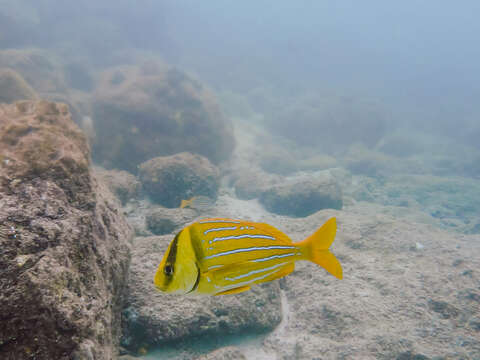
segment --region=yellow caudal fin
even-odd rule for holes
[[[331,218],[320,228],[314,233],[304,240],[296,244],[300,247],[304,259],[312,261],[322,267],[328,272],[341,280],[343,276],[341,265],[334,255],[329,250],[329,249],[335,238],[336,232],[336,218]]]

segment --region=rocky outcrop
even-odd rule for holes
[[[28,49],[9,49],[0,51],[0,67],[4,67],[12,69],[19,73],[32,88],[43,97],[48,94],[59,93],[64,93],[69,90],[66,85],[62,71],[57,70],[62,67],[60,63],[50,52],[39,49],[32,48]]]
[[[258,197],[266,190],[272,186],[281,182],[282,178],[281,176],[267,173],[261,169],[256,167],[242,167],[229,175],[229,181],[233,187],[238,198],[244,200],[250,200]]]
[[[30,100],[37,99],[37,94],[23,78],[16,72],[10,69],[6,68],[0,68],[0,103],[11,103],[20,100]]]
[[[173,237],[168,236],[136,238],[133,246],[131,270],[129,281],[129,296],[127,307],[124,311],[124,332],[123,345],[135,351],[142,347],[147,347],[164,344],[168,342],[210,335],[219,336],[249,332],[263,332],[273,329],[281,320],[281,307],[277,282],[255,287],[244,293],[235,295],[215,297],[195,297],[181,296],[163,293],[155,289],[153,282],[153,277],[166,249]]]
[[[114,193],[124,206],[129,200],[137,198],[140,194],[141,190],[141,184],[137,178],[133,175],[125,171],[119,170],[106,170],[99,167],[95,167],[94,169],[97,175],[102,178],[102,179],[113,193]]]
[[[203,195],[215,199],[219,188],[219,170],[206,158],[199,155],[187,153],[180,153],[172,156],[160,157],[154,158],[140,165],[139,170],[139,176],[146,194],[154,201],[162,205],[170,208],[179,207],[182,200],[186,200],[198,195]]]
[[[0,222],[1,226],[0,249],[0,358],[12,359],[114,359],[119,335],[121,310],[129,262],[129,243],[131,230],[118,210],[118,203],[104,185],[95,179],[89,167],[89,151],[85,137],[71,119],[66,104],[24,101],[9,105],[0,105]]]
[[[94,159],[105,167],[122,169],[136,174],[138,164],[160,155],[170,155],[184,151],[201,154],[216,164],[229,158],[234,146],[232,125],[222,114],[213,94],[198,81],[179,70],[162,65],[149,63],[141,67],[117,67],[104,72],[94,95],[93,115],[97,140],[94,144]]]
[[[146,214],[146,226],[153,234],[157,235],[161,235],[173,233],[176,230],[180,230],[186,223],[190,222],[197,216],[197,212],[195,210],[186,208],[182,209],[156,208]]]
[[[342,194],[340,186],[334,177],[326,173],[321,173],[315,176],[305,176],[291,179],[281,184],[276,185],[264,191],[260,197],[260,201],[268,211],[279,214],[298,217],[307,216],[323,209],[341,209],[343,205]]]
[[[340,356],[346,359],[370,358],[375,359],[474,359],[479,357],[478,326],[480,295],[478,290],[479,238],[445,232],[428,226],[405,222],[381,215],[383,208],[379,206],[370,208],[361,207],[347,211],[326,210],[305,218],[281,221],[283,227],[303,229],[290,235],[299,241],[310,234],[329,217],[336,216],[338,225],[337,238],[333,245],[333,251],[342,263],[345,278],[339,282],[312,263],[298,263],[295,272],[286,277],[284,288],[289,308],[284,313],[285,323],[264,341],[266,348],[273,352],[278,359],[312,359],[321,354],[324,359],[335,359]]]

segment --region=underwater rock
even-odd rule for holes
[[[37,94],[31,87],[18,73],[13,70],[7,68],[1,69],[0,67],[0,103],[10,103],[21,100],[34,100],[38,98]]]
[[[273,186],[262,193],[259,200],[264,205],[267,210],[277,214],[298,217],[306,216],[323,209],[341,209],[343,205],[342,194],[341,188],[335,178],[332,176],[323,176],[295,179]]]
[[[172,236],[138,237],[134,242],[131,269],[129,279],[129,293],[124,315],[124,333],[122,341],[123,346],[134,351],[146,346],[161,345],[171,341],[184,340],[206,336],[216,336],[221,337],[227,334],[234,334],[263,332],[271,330],[280,322],[282,316],[278,282],[271,283],[253,287],[250,291],[235,295],[215,297],[190,297],[164,293],[156,290],[153,281],[153,277],[166,249],[172,240]]]
[[[14,49],[0,50],[0,67],[6,67],[14,70],[21,75],[30,86],[43,98],[45,95],[53,93],[64,93],[68,91],[68,87],[65,82],[62,66],[58,60],[45,50],[34,49]]]
[[[146,64],[141,67],[126,66],[114,68],[104,72],[94,96],[93,115],[97,139],[93,147],[93,158],[106,168],[116,168],[135,173],[139,164],[159,155],[164,156],[186,151],[203,155],[216,164],[230,157],[234,147],[233,126],[223,115],[213,94],[198,81],[179,70],[162,65]]]
[[[203,156],[184,152],[175,155],[162,157],[156,157],[144,163],[139,166],[139,175],[144,191],[154,201],[164,206],[171,208],[179,207],[182,200],[189,199],[197,195],[203,195],[215,199],[219,188],[219,171],[217,167],[211,164],[209,160]]]
[[[133,175],[126,171],[118,170],[106,170],[95,166],[94,170],[97,175],[102,179],[112,192],[114,193],[124,206],[129,200],[137,198],[140,194],[141,188],[141,184],[139,180]]]
[[[247,360],[244,354],[237,348],[233,346],[229,346],[227,347],[221,348],[207,354],[195,358],[194,360]]]
[[[158,235],[170,234],[176,229],[181,230],[187,223],[192,221],[197,215],[196,211],[192,209],[179,209],[157,208],[147,213],[146,218],[146,223],[147,227],[153,234]]]
[[[280,182],[281,176],[269,174],[260,169],[244,168],[232,174],[232,180],[236,196],[241,199],[246,200],[257,198],[268,188]]]
[[[269,173],[277,174],[282,175],[288,175],[298,171],[298,164],[295,158],[287,152],[284,154],[277,153],[267,154],[263,155],[260,159],[260,167],[265,171]]]
[[[119,204],[103,183],[97,180],[90,170],[89,149],[84,135],[72,121],[66,105],[47,102],[22,101],[11,105],[0,105],[0,147],[2,151],[0,161],[0,249],[0,316],[2,323],[0,330],[0,357],[7,359],[112,359],[116,353],[120,328],[120,317],[129,261],[129,243],[131,230],[118,209]]]

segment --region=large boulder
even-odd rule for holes
[[[281,177],[280,176],[267,173],[259,168],[251,167],[249,168],[242,168],[231,174],[230,179],[235,191],[236,196],[241,199],[246,200],[257,198],[267,189],[281,181]]]
[[[126,309],[124,311],[124,335],[122,344],[133,351],[180,340],[185,340],[201,336],[223,336],[227,334],[238,334],[247,332],[256,333],[271,330],[281,321],[281,306],[278,282],[257,286],[244,293],[233,295],[214,297],[209,296],[197,297],[181,296],[163,293],[156,290],[153,281],[153,277],[166,249],[173,236],[159,236],[157,237],[139,237],[135,239],[133,248],[131,270],[129,278],[129,296]]]
[[[191,221],[195,218],[197,214],[195,210],[186,208],[182,209],[178,208],[174,209],[164,208],[156,208],[146,213],[146,225],[149,231],[156,235],[160,235],[169,234],[176,230],[180,230],[187,223]]]
[[[67,92],[68,90],[62,70],[62,65],[59,60],[46,51],[32,48],[34,49],[9,49],[0,51],[0,67],[6,67],[14,70],[21,75],[30,86],[39,94],[44,97],[50,94]]]
[[[277,214],[298,217],[306,216],[323,209],[341,209],[343,204],[341,187],[336,179],[328,173],[320,173],[316,176],[305,176],[292,179],[276,185],[264,191],[261,195],[259,200],[265,207],[269,211]]]
[[[111,359],[115,357],[120,328],[120,316],[129,262],[129,242],[131,230],[118,209],[118,203],[104,185],[95,179],[89,167],[89,149],[84,135],[72,121],[66,105],[46,102],[23,101],[10,105],[0,105],[0,221],[1,227],[0,250],[0,357],[7,359]]]
[[[187,153],[180,153],[172,156],[156,157],[144,163],[139,166],[139,175],[144,191],[154,201],[162,205],[170,208],[179,207],[182,201],[197,195],[203,195],[215,199],[219,188],[219,170],[206,158],[199,155]]]
[[[217,163],[230,157],[234,144],[232,125],[223,115],[212,93],[199,82],[179,70],[155,64],[147,64],[141,67],[119,67],[108,70],[102,76],[94,96],[93,115],[97,140],[94,144],[94,159],[107,168],[117,168],[136,173],[138,164],[159,155],[171,155],[183,151],[187,151],[200,154]]]
[[[31,87],[18,73],[11,69],[5,68],[0,68],[0,103],[11,103],[20,100],[33,100],[38,98],[37,94]]]

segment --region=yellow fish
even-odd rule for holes
[[[181,200],[180,208],[184,208],[188,207],[193,209],[204,210],[208,209],[212,207],[214,203],[213,199],[210,198],[206,196],[200,195],[199,196],[195,196],[188,200]]]
[[[286,276],[293,271],[295,261],[306,260],[314,262],[336,277],[342,280],[342,266],[329,249],[336,235],[336,218],[331,218],[313,234],[301,242],[293,243],[289,237],[269,224],[230,219],[216,218],[202,220],[186,227],[178,233],[169,246],[159,266],[154,278],[154,284],[161,291],[180,294],[217,295],[233,294],[249,290],[252,285],[270,281]]]

